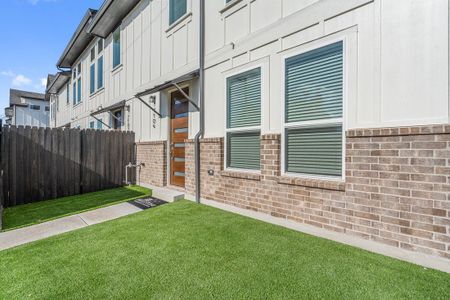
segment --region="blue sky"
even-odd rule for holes
[[[55,64],[88,8],[98,9],[104,0],[0,0],[1,4],[0,11],[0,56],[0,116],[4,114],[3,108],[9,105],[9,89],[13,88],[39,92],[43,92],[47,74],[57,72]]]

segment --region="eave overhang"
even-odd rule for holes
[[[87,33],[96,36],[100,37],[105,38],[120,24],[125,17],[141,0],[106,0],[102,5],[87,29]]]
[[[57,68],[71,68],[75,62],[92,40],[94,38],[92,35],[88,34],[86,30],[97,12],[98,11],[89,8],[76,30],[57,63]]]
[[[71,72],[69,71],[64,71],[62,72],[58,72],[53,80],[49,85],[46,91],[46,93],[54,94],[58,93],[58,92],[70,78],[71,76]]]

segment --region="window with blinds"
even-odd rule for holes
[[[170,0],[169,5],[169,25],[171,25],[184,15],[186,14],[187,10],[187,0]]]
[[[343,105],[343,42],[341,41],[286,59],[285,72],[285,163],[285,172],[338,177],[342,177],[343,125],[342,127]]]
[[[227,116],[226,159],[226,163],[227,167],[232,168],[252,170],[260,170],[260,136],[261,114],[261,68],[257,68],[228,78],[227,79]]]

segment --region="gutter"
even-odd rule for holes
[[[199,130],[195,136],[195,187],[196,193],[195,197],[198,204],[200,203],[201,195],[200,186],[201,188],[200,175],[201,177],[200,160],[200,140],[204,135],[204,90],[205,56],[205,0],[200,0],[200,34],[199,41],[200,45],[199,52],[199,98],[198,102],[199,106],[199,111],[200,123]]]

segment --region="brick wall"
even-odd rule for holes
[[[161,187],[166,185],[167,160],[166,151],[167,147],[165,141],[157,141],[155,142],[144,142],[136,144],[137,148],[137,161],[144,164],[140,170],[140,182],[141,182]],[[137,178],[139,181],[139,168],[138,170]]]
[[[354,130],[347,132],[346,153],[346,183],[329,181],[303,179],[280,176],[280,136],[275,134],[265,135],[261,137],[261,174],[223,171],[223,138],[202,139],[201,148],[201,184],[202,198],[209,199],[323,228],[356,236],[401,248],[439,256],[450,259],[450,126],[425,126],[419,127]],[[186,157],[186,192],[192,196],[195,192],[194,145],[193,141],[188,141]],[[214,176],[207,175],[210,169],[214,171]]]

